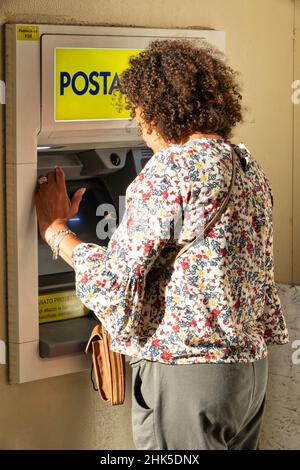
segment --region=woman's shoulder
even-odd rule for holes
[[[149,177],[153,176],[162,175],[168,176],[172,178],[177,177],[183,168],[184,170],[183,160],[182,156],[183,156],[182,150],[181,150],[179,145],[173,145],[163,149],[155,152],[149,160],[144,167],[142,171],[142,177],[146,176]]]
[[[224,139],[195,138],[183,144],[173,144],[164,149],[155,153],[150,161],[150,165],[153,164],[158,166],[162,166],[170,168],[176,171],[188,169],[196,162],[201,160],[204,165],[206,161],[209,161],[212,157],[216,158],[224,149],[222,145],[226,142]]]
[[[259,180],[269,186],[269,181],[263,169],[256,159],[252,156],[251,152],[246,145],[242,142],[235,144],[228,140],[221,138],[197,138],[189,141],[184,144],[175,144],[171,145],[166,148],[154,153],[144,167],[137,180],[149,180],[161,177],[168,177],[178,184],[188,180],[191,183],[203,184],[211,180],[217,185],[217,181],[224,179],[229,178],[231,173],[231,150],[233,148],[238,156],[242,166],[254,180]]]
[[[165,176],[171,178],[174,184],[181,185],[185,183],[190,185],[196,182],[203,184],[207,179],[214,178],[221,178],[224,171],[224,167],[223,163],[225,162],[225,173],[229,172],[230,148],[230,144],[224,139],[219,139],[197,138],[189,141],[184,144],[173,144],[153,154],[151,158],[144,167],[140,178],[154,178],[158,176]]]
[[[270,187],[270,183],[268,178],[263,167],[259,161],[255,158],[254,157],[250,151],[246,146],[244,143],[240,143],[236,145],[233,145],[233,147],[240,158],[244,163],[244,167],[247,171],[248,169],[249,174],[253,174],[253,176],[258,178],[259,179],[263,179]]]

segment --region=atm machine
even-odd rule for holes
[[[153,155],[139,136],[137,125],[131,120],[128,111],[117,101],[119,75],[128,65],[129,56],[140,53],[152,39],[184,37],[194,41],[204,39],[224,51],[225,32],[210,30],[159,29],[52,25],[32,25],[8,24],[6,28],[6,113],[7,239],[9,346],[9,374],[11,383],[21,383],[86,370],[90,365],[90,358],[85,357],[84,350],[93,325],[98,321],[93,312],[87,310],[75,295],[75,276],[73,270],[61,259],[54,261],[49,246],[41,240],[38,232],[33,196],[38,176],[53,170],[55,165],[61,166],[65,173],[67,189],[70,196],[80,187],[87,187],[79,211],[67,224],[84,242],[91,242],[106,246],[110,237],[110,219],[117,225],[121,220],[124,210],[124,196],[127,187]],[[98,225],[107,226],[106,237],[99,237]]]

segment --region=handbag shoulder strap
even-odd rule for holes
[[[234,149],[231,144],[232,168],[232,172],[230,185],[226,196],[222,202],[221,206],[219,208],[210,221],[205,225],[204,229],[204,236],[209,232],[226,209],[231,195],[235,179],[236,171],[236,154]],[[172,263],[180,256],[192,246],[198,240],[203,236],[203,233],[200,233],[196,238],[187,244],[182,247],[175,257],[170,258],[168,261],[155,272],[154,279],[158,277],[162,271]]]
[[[180,256],[194,244],[198,240],[203,236],[207,235],[212,228],[220,218],[226,209],[231,195],[235,179],[236,171],[236,154],[234,149],[232,146],[231,150],[232,162],[232,172],[230,185],[227,193],[221,205],[209,222],[205,225],[204,229],[203,234],[201,233],[193,240],[184,246],[176,255],[175,259]]]

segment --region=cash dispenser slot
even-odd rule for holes
[[[69,228],[76,233],[83,242],[89,242],[104,246],[108,244],[111,234],[107,230],[107,237],[103,240],[97,237],[96,225],[109,215],[115,217],[117,226],[122,217],[119,196],[125,196],[126,188],[141,170],[152,155],[152,151],[145,149],[106,149],[94,150],[61,152],[40,152],[38,156],[38,176],[45,174],[53,169],[55,165],[61,166],[65,173],[67,191],[70,197],[81,187],[86,188],[78,213],[68,222]],[[92,329],[99,321],[92,311],[79,310],[84,308],[75,294],[75,272],[63,259],[53,260],[51,250],[38,234],[38,254],[40,318],[39,331],[39,353],[41,358],[49,358],[63,355],[83,352],[86,345]],[[114,209],[113,215],[106,212],[101,216],[97,216],[97,208],[103,203],[111,205]],[[78,317],[73,317],[72,304],[78,313]],[[71,310],[68,317],[68,304],[71,300]]]
[[[78,318],[40,325],[39,353],[41,358],[48,358],[55,357],[67,354],[79,353],[84,351],[89,337],[93,328],[99,321],[91,316],[88,317]]]

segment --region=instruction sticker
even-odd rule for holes
[[[55,121],[80,121],[118,119],[130,119],[130,112],[120,105],[118,99],[119,93],[120,75],[128,66],[130,57],[138,54],[141,49],[67,48],[55,48],[55,66],[54,115]]]
[[[17,28],[17,40],[32,41],[40,40],[39,39],[39,26],[23,25],[18,25]]]
[[[39,296],[39,323],[43,323],[56,321],[63,320],[85,316],[89,313],[89,309],[86,308],[76,295],[74,291],[64,291],[48,294],[44,294]]]

